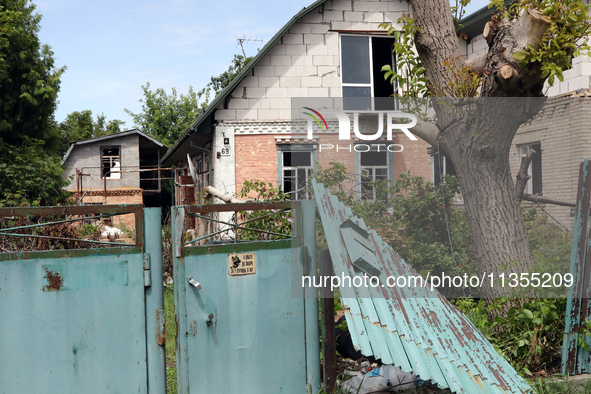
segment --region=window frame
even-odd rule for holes
[[[540,180],[541,184],[535,186],[539,186],[539,195],[543,195],[543,169],[542,165],[541,150],[541,142],[529,142],[531,143],[522,144],[518,145],[519,155],[520,161],[523,154],[527,154],[535,146],[539,146],[539,149],[536,150],[536,154],[541,156],[539,160],[540,166],[539,173],[540,171]],[[534,180],[533,171],[534,161],[533,158],[528,167],[527,174],[529,177],[524,189],[524,193],[532,195],[534,194]]]
[[[339,49],[340,71],[339,75],[341,84],[340,89],[343,102],[343,111],[353,111],[361,113],[366,112],[375,112],[375,94],[374,61],[372,40],[375,38],[388,38],[392,40],[394,45],[396,41],[394,37],[383,35],[371,34],[349,33],[339,33]],[[342,38],[347,36],[354,37],[364,37],[368,38],[369,48],[369,62],[370,82],[369,84],[361,83],[347,83],[343,82],[343,49]],[[346,87],[370,87],[370,94],[371,110],[363,109],[361,110],[357,109],[345,108],[345,96],[343,90]],[[393,51],[391,55],[392,61],[392,70],[397,73],[396,58]],[[398,87],[396,82],[393,86],[393,92],[398,92]],[[394,100],[394,110],[398,110],[398,101]]]
[[[283,189],[284,179],[284,169],[293,169],[304,168],[308,169],[312,172],[316,171],[317,165],[317,144],[294,144],[286,143],[277,145],[277,180],[278,188],[285,192]],[[295,151],[304,152],[311,152],[311,167],[297,167],[290,166],[286,168],[283,164],[283,152],[293,152]],[[306,199],[310,199],[312,197],[306,192]],[[309,182],[308,174],[306,174],[306,181]]]
[[[121,145],[100,145],[99,150],[100,148],[100,179],[105,179],[104,172],[103,158],[105,157],[104,150],[107,149],[114,149],[114,148],[118,149],[119,154],[118,155],[119,162],[120,166],[119,177],[115,178],[111,176],[107,177],[108,180],[117,180],[121,179],[122,162]],[[111,166],[109,171],[111,171],[113,167],[112,168]],[[112,173],[112,171],[110,175],[114,174]],[[111,156],[106,156],[106,157],[110,157]]]
[[[386,153],[387,162],[386,166],[361,166],[361,155],[364,153],[377,152],[378,147],[366,152],[361,152],[355,151],[354,162],[355,160],[355,179],[356,183],[355,187],[356,199],[360,201],[375,201],[376,199],[375,190],[373,190],[373,199],[364,199],[362,193],[362,170],[365,168],[387,168],[387,178],[389,186],[393,186],[395,181],[394,166],[394,152],[388,151],[386,145],[387,144],[380,144],[382,149],[384,149]],[[379,140],[374,144],[368,144],[371,146],[379,144]],[[357,143],[354,145],[369,145],[367,144]],[[375,172],[374,174],[374,182],[375,180]]]

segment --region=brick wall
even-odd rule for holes
[[[588,126],[591,122],[591,98],[581,97],[558,97],[549,100],[538,118],[529,124],[522,126],[518,131],[513,141],[513,145],[510,156],[512,174],[516,175],[519,168],[520,160],[519,146],[539,142],[542,150],[542,191],[544,197],[569,202],[576,202],[576,193],[577,189],[580,163],[585,159],[591,158],[591,134]],[[543,208],[566,227],[572,229],[573,223],[572,208],[546,204]],[[537,204],[525,204],[535,206]]]
[[[236,181],[236,193],[239,194],[243,186],[244,181],[255,179],[271,182],[276,186],[277,184],[277,154],[276,141],[273,135],[236,135],[235,138],[236,163],[235,161]],[[219,188],[219,184],[214,186]]]
[[[105,200],[104,194],[98,192],[94,193],[89,193],[82,199],[82,204],[88,204],[97,203],[110,205],[129,204],[143,204],[143,191],[140,189],[130,189],[126,190],[114,190],[108,191],[106,201]],[[112,222],[113,226],[118,227],[123,224],[132,229],[135,229],[135,214],[127,214],[125,215],[120,215],[112,217]]]

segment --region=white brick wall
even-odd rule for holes
[[[226,110],[220,106],[216,115],[216,120],[228,120],[235,116],[240,120],[266,120],[289,119],[291,106],[290,97],[341,97],[339,33],[333,30],[346,30],[383,31],[378,25],[384,21],[395,23],[404,14],[410,14],[410,7],[408,2],[368,0],[361,1],[341,0],[329,0],[321,7],[297,21],[273,48],[254,67],[254,75],[247,76],[232,94]]]

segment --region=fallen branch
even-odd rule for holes
[[[524,193],[522,196],[522,200],[523,200],[540,203],[545,203],[555,205],[570,207],[576,207],[575,203],[566,202],[552,199],[536,195],[532,195]]]

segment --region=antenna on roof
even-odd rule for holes
[[[263,39],[262,38],[260,39],[257,37],[253,39],[252,37],[248,37],[248,39],[246,35],[241,36],[240,38],[236,37],[238,43],[237,46],[240,45],[241,48],[245,59],[246,59],[246,56],[243,45],[244,43],[259,42],[263,43]]]

